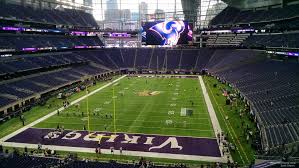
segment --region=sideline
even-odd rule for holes
[[[197,77],[199,78],[200,83],[203,95],[204,95],[204,97],[206,104],[208,110],[212,125],[214,130],[215,136],[217,139],[217,133],[221,133],[222,131],[218,120],[214,109],[208,94],[207,90],[203,81],[202,76]]]
[[[217,137],[218,132],[220,134],[222,133],[222,129],[221,128],[217,117],[211,101],[206,88],[203,80],[202,76],[198,76],[199,81],[201,86],[202,92],[203,93],[206,104],[211,121],[214,131],[216,139]],[[226,159],[227,159],[226,155],[223,155],[223,148],[224,146],[221,140],[218,144],[220,152],[221,152],[221,156]],[[228,158],[231,158],[231,156],[229,155],[230,157]],[[218,140],[217,141],[218,143]]]

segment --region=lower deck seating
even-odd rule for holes
[[[26,168],[47,168],[51,167],[76,168],[139,168],[143,166],[143,167],[152,168],[185,168],[187,167],[181,164],[180,164],[165,166],[156,166],[151,163],[145,161],[138,163],[126,163],[128,164],[122,163],[118,163],[114,161],[108,162],[104,162],[86,161],[76,160],[69,158],[64,159],[52,157],[44,157],[28,156],[24,156],[9,154],[1,154],[0,152],[0,167],[3,168],[15,168],[19,167]]]
[[[270,60],[264,60],[262,61],[255,62],[242,65],[238,65],[233,66],[233,63],[220,62],[217,66],[210,67],[209,72],[215,76],[219,77],[223,81],[225,81],[231,84],[241,92],[241,93],[250,103],[257,119],[259,126],[264,133],[262,137],[266,143],[264,146],[265,149],[272,149],[281,146],[299,141],[299,130],[297,126],[299,123],[299,77],[298,79],[299,72],[298,63],[292,63]],[[222,70],[218,67],[227,67]],[[211,64],[215,64],[213,61]]]
[[[56,71],[43,73],[31,77],[29,76],[24,79],[17,80],[10,82],[5,82],[4,84],[0,84],[0,105],[5,106],[17,101],[34,95],[35,94],[40,94],[74,82],[79,81],[83,77],[87,75],[93,75],[100,74],[106,72],[106,70],[96,67],[89,65],[84,65],[76,67],[68,68]]]

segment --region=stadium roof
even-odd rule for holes
[[[283,0],[257,0],[259,1],[255,0],[221,0],[226,3],[230,6],[231,6],[239,8],[254,8],[258,7],[274,5],[281,4]]]

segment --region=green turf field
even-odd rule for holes
[[[132,77],[128,78],[126,77],[113,86],[112,85],[96,93],[88,98],[88,104],[90,116],[90,131],[105,131],[114,132],[114,125],[117,132],[153,134],[187,136],[206,137],[214,137],[214,133],[202,92],[197,78],[192,79],[188,78],[181,79],[177,78],[150,78],[140,77],[142,78]],[[87,108],[87,98],[79,102],[79,106],[75,105],[71,106],[58,114],[34,126],[40,128],[56,128],[58,124],[63,125],[65,129],[79,130],[83,130],[84,126],[88,129]],[[181,108],[188,108],[193,109],[193,115],[185,117],[180,116]],[[115,96],[115,126],[113,120],[114,116],[113,89]]]

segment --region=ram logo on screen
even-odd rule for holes
[[[187,42],[192,40],[192,30],[188,24],[188,22],[180,21],[165,21],[161,22],[149,22],[144,25],[142,34],[143,40],[147,45],[172,45],[183,44],[187,44],[189,43]]]

